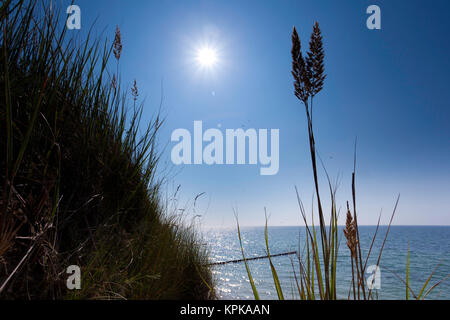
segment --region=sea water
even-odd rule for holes
[[[450,274],[450,227],[442,226],[391,226],[380,260],[380,287],[375,291],[379,299],[406,299],[406,277],[408,249],[409,247],[410,287],[417,296],[430,275],[434,272],[427,289]],[[213,267],[217,294],[220,299],[254,299],[244,263],[232,263]],[[236,227],[228,229],[210,229],[205,234],[205,239],[209,249],[211,262],[221,262],[242,259]],[[271,255],[287,252],[297,251],[301,257],[306,255],[305,227],[268,227],[270,250]],[[298,299],[298,291],[295,280],[295,274],[298,278],[300,270],[297,255],[275,257],[271,260],[275,266],[286,299]],[[352,276],[349,250],[341,228],[338,235],[340,240],[337,271],[337,298],[348,299]],[[254,280],[261,299],[278,299],[268,259],[262,259],[248,262]],[[265,256],[266,252],[263,227],[240,228],[246,258]],[[372,226],[359,226],[360,240],[363,257],[367,255],[376,227]],[[387,230],[387,226],[380,226],[367,265],[376,265],[381,247]],[[428,299],[450,299],[450,279],[446,279],[427,296]]]

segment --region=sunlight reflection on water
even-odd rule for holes
[[[408,241],[410,246],[410,278],[411,286],[414,291],[419,292],[421,287],[438,264],[440,264],[429,286],[446,277],[450,272],[450,227],[406,227],[396,226],[391,229],[381,260],[381,288],[378,293],[380,299],[405,299],[405,286],[397,277],[405,278],[406,268],[406,258],[408,250]],[[213,273],[216,280],[218,297],[222,299],[254,299],[244,263],[233,263],[213,267]],[[217,229],[206,232],[205,237],[209,245],[211,262],[218,262],[242,259],[237,233],[236,229]],[[270,227],[269,232],[269,239],[271,254],[293,251],[303,252],[304,247],[303,241],[298,241],[304,239],[304,227]],[[292,263],[298,276],[299,266],[296,256],[283,256],[272,259],[277,270],[283,290],[285,298],[294,299],[298,298]],[[262,260],[248,261],[258,291],[262,299],[277,299],[269,264],[266,258]],[[351,269],[348,249],[345,245],[345,241],[341,241],[338,263],[338,285],[337,290],[339,298],[347,298],[351,282]],[[264,228],[242,228],[241,232],[247,258],[266,255],[264,237]],[[364,253],[369,246],[376,227],[362,226],[360,230],[361,247]],[[438,299],[450,299],[450,281],[445,281],[434,291],[430,294],[429,298]],[[379,235],[375,243],[372,255],[368,265],[375,264],[384,234],[387,227],[380,227]]]

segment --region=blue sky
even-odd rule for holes
[[[210,0],[200,1],[162,1],[76,0],[81,9],[82,30],[69,32],[84,34],[96,19],[94,33],[99,36],[113,38],[115,26],[119,25],[123,38],[123,50],[120,66],[123,83],[130,86],[136,78],[141,99],[145,99],[145,119],[150,119],[159,105],[163,88],[163,112],[166,122],[160,136],[160,143],[167,151],[160,166],[169,170],[169,193],[181,185],[180,206],[192,209],[194,196],[206,192],[197,200],[195,214],[202,214],[201,223],[206,226],[231,226],[235,224],[233,207],[237,208],[241,225],[263,225],[265,206],[269,212],[271,225],[301,225],[294,187],[298,187],[306,206],[310,209],[313,187],[304,108],[293,94],[290,52],[292,27],[296,25],[305,50],[314,21],[320,22],[326,54],[325,64],[327,76],[324,89],[315,100],[314,121],[318,151],[332,178],[340,177],[339,203],[344,209],[346,200],[351,200],[350,189],[354,140],[358,138],[357,189],[360,224],[375,224],[381,209],[383,214],[382,222],[387,223],[397,195],[401,194],[395,225],[450,225],[450,119],[448,79],[450,69],[448,36],[450,29],[448,1],[279,1]],[[193,129],[193,120],[202,120],[204,128],[258,128],[280,129],[280,172],[273,176],[259,176],[259,167],[250,165],[212,166],[208,165],[175,167],[170,163],[170,133],[177,128]],[[214,70],[200,71],[192,54],[205,43],[218,51],[219,60]],[[367,30],[366,25],[366,7],[375,3],[381,7],[381,30]],[[322,180],[322,198],[327,199],[327,187]],[[65,8],[71,1],[60,1]]]

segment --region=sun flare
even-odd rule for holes
[[[215,66],[218,61],[217,51],[215,49],[208,47],[203,47],[197,50],[196,59],[199,65],[204,68],[211,68]]]

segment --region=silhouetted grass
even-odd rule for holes
[[[323,48],[321,32],[317,21],[313,27],[306,59],[302,55],[301,41],[294,26],[292,34],[292,74],[294,78],[295,95],[305,107],[311,160],[315,191],[315,198],[317,206],[317,213],[313,212],[311,216],[312,223],[308,223],[307,215],[296,187],[297,198],[300,210],[306,229],[305,241],[306,245],[306,255],[298,255],[299,269],[298,277],[292,262],[294,277],[299,299],[304,300],[337,300],[337,276],[339,245],[341,238],[338,234],[338,213],[336,199],[337,186],[333,186],[325,167],[322,163],[328,183],[330,198],[330,212],[328,226],[326,222],[323,203],[320,193],[317,164],[317,154],[313,123],[313,99],[322,89],[326,78],[324,64],[325,53]],[[352,208],[347,201],[346,222],[343,232],[350,253],[352,276],[351,287],[348,294],[348,299],[361,300],[369,300],[378,298],[371,283],[366,282],[366,268],[378,231],[380,219],[368,250],[367,257],[363,257],[360,244],[356,205],[356,145],[355,145],[354,168],[352,175]],[[429,277],[417,296],[409,286],[409,251],[406,267],[406,281],[400,278],[406,287],[406,299],[410,299],[410,292],[415,299],[423,299],[446,278],[438,282],[426,290],[434,272]],[[269,248],[267,221],[266,214],[265,239],[266,249],[278,298],[282,300],[284,296],[275,268],[272,263]],[[380,266],[382,254],[399,201],[398,195],[377,259],[376,266]],[[245,260],[247,272],[255,299],[259,299],[259,295],[249,268]],[[242,254],[244,254],[240,231],[238,222],[238,233]],[[314,221],[315,214],[319,221],[318,227]]]
[[[133,107],[129,109],[127,92],[120,89],[118,61],[120,57],[117,40],[112,43],[89,39],[81,46],[66,35],[64,15],[39,1],[3,1],[0,10],[1,27],[0,44],[0,151],[0,298],[13,299],[57,298],[104,299],[203,299],[213,297],[211,272],[207,264],[207,254],[193,226],[185,224],[183,219],[163,206],[160,197],[161,182],[155,176],[159,156],[156,143],[157,134],[162,122],[157,114],[145,128],[141,124],[143,105],[137,105],[138,91],[135,82],[132,93]],[[82,275],[81,290],[68,291],[66,287],[66,268],[70,265],[80,265]],[[110,68],[109,57],[113,51],[118,68]]]

